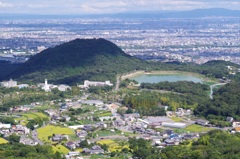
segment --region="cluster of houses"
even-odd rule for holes
[[[104,154],[104,150],[98,145],[95,145],[90,148],[83,148],[82,154],[83,153],[88,155],[97,154]],[[84,159],[78,155],[80,155],[80,152],[76,152],[72,151],[70,152],[66,155],[65,156],[66,159],[74,159],[72,158],[77,159]],[[68,147],[73,144],[71,142],[67,143],[71,145],[67,146]]]
[[[226,121],[232,123],[232,130],[230,131],[232,134],[236,133],[240,133],[240,121],[235,121],[233,117],[228,117],[227,116]]]
[[[30,129],[25,126],[21,125],[16,125],[6,124],[0,123],[0,134],[5,138],[6,138],[11,135],[14,134],[18,134],[16,135],[20,136],[20,140],[19,142],[26,145],[29,145],[33,146],[38,144],[37,142],[30,138],[28,136],[30,132]]]
[[[229,74],[235,75],[237,72],[240,72],[240,68],[238,68],[234,66],[226,66],[229,71]]]
[[[180,117],[188,117],[192,115],[193,113],[191,109],[187,109],[180,108],[176,109],[176,111],[172,112],[174,111],[168,111],[166,112],[168,117],[175,117],[173,116]]]
[[[1,134],[6,137],[10,135],[15,134],[25,135],[30,133],[30,129],[29,129],[26,127],[22,125],[16,125],[6,124],[0,123],[0,134]]]

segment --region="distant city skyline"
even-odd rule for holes
[[[170,1],[164,0],[120,0],[116,1],[110,0],[20,0],[0,0],[0,13],[12,13],[35,14],[55,14],[59,15],[64,14],[112,14],[116,13],[137,12],[160,11],[184,11],[197,9],[216,8],[222,8],[234,10],[240,10],[240,0],[168,0]]]

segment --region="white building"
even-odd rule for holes
[[[84,85],[79,85],[80,88],[89,88],[91,86],[99,86],[97,87],[106,86],[113,86],[113,84],[109,81],[101,82],[95,81],[91,81],[85,80],[84,83]]]
[[[67,91],[68,89],[71,90],[71,87],[67,85],[62,84],[58,86],[58,89],[61,91]]]
[[[5,81],[1,82],[1,86],[4,87],[8,88],[13,87],[17,87],[17,81],[13,81],[11,78],[9,81]]]
[[[166,127],[177,128],[185,128],[186,127],[186,123],[174,122],[162,122],[162,126]]]
[[[40,83],[36,86],[39,87],[40,87],[47,92],[52,91],[50,90],[56,88],[61,91],[65,91],[69,89],[71,89],[71,87],[67,85],[63,84],[59,85],[49,84],[48,83],[47,79],[45,79],[45,83]]]
[[[0,123],[0,129],[10,129],[11,128],[11,124],[4,124]]]
[[[19,90],[20,89],[24,88],[28,88],[30,86],[27,84],[22,84],[18,85]]]
[[[82,103],[80,104],[84,104],[91,105],[100,106],[104,105],[103,101],[99,100],[84,100],[80,102]]]
[[[50,87],[48,83],[47,79],[45,79],[45,82],[43,87],[41,88],[47,92],[51,91],[50,90]]]

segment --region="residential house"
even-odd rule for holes
[[[183,139],[187,140],[192,139],[199,138],[199,134],[197,133],[188,133],[190,134],[185,134],[183,135]]]
[[[58,86],[58,90],[60,91],[64,91],[71,90],[71,87],[67,85],[62,84]]]
[[[65,115],[61,117],[67,121],[70,121],[71,117],[67,116],[69,115]]]
[[[227,116],[226,121],[230,122],[233,122],[234,121],[233,117],[228,117]]]
[[[240,127],[236,127],[234,128],[236,132],[240,132]]]
[[[66,159],[84,159],[78,155],[80,155],[80,152],[71,152],[73,151],[70,152],[66,155],[65,156]]]
[[[166,139],[164,142],[168,145],[166,146],[179,145],[180,144],[180,140],[179,139],[175,139],[174,138],[170,139]]]
[[[10,129],[11,128],[11,124],[6,124],[0,123],[0,129]]]
[[[52,137],[52,141],[60,141],[64,139],[68,140],[69,139],[68,135],[65,135],[57,134]]]
[[[38,144],[38,143],[29,138],[27,138],[27,137],[22,135],[20,138],[19,144],[20,143],[21,143],[25,145],[27,145],[34,146]]]
[[[240,122],[236,121],[232,122],[232,127],[240,127]]]
[[[153,136],[155,137],[151,137],[153,141],[153,145],[158,146],[162,143],[162,141],[161,143],[162,138],[158,136]]]
[[[71,151],[72,150],[76,149],[76,144],[74,142],[70,141],[65,144],[67,148],[68,147]]]
[[[209,123],[209,121],[201,119],[199,119],[195,121],[197,125],[198,124],[203,126],[207,126]]]
[[[88,134],[87,131],[83,130],[78,130],[77,129],[76,134],[80,139],[85,139]]]
[[[20,125],[13,125],[12,128],[13,131],[18,134],[29,134],[30,133],[30,129],[27,128],[27,127]]]
[[[94,146],[90,149],[86,148],[83,148],[83,153],[92,154],[103,154],[104,152],[104,151],[100,146],[96,145]]]
[[[124,120],[120,118],[118,118],[112,123],[116,126],[124,126],[126,124]]]
[[[96,145],[92,147],[91,150],[91,154],[103,154],[104,152],[104,151],[100,146]]]
[[[84,126],[83,130],[90,131],[91,131],[95,128],[91,125],[84,125]]]
[[[100,121],[109,120],[113,120],[115,118],[112,116],[105,116],[103,117],[99,117]]]

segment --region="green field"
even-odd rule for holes
[[[99,130],[101,131],[97,131],[96,134],[98,134],[99,137],[103,137],[108,136],[120,134],[120,132],[118,131],[113,132],[109,130]]]
[[[100,145],[105,144],[109,147],[109,149],[111,152],[116,151],[120,151],[124,148],[129,148],[128,145],[121,146],[116,142],[110,139],[104,139],[106,140],[101,140],[96,143],[98,144],[102,144]]]
[[[206,132],[212,130],[213,130],[213,128],[205,127],[198,125],[195,124],[188,126],[182,130],[189,132]]]
[[[16,122],[20,122],[20,124],[25,125],[27,124],[29,120],[38,118],[45,119],[49,119],[49,117],[47,115],[40,112],[30,112],[32,113],[27,113],[21,114],[21,117],[15,118],[14,119]]]
[[[9,142],[8,141],[2,138],[0,138],[0,144],[4,144]]]
[[[112,116],[112,113],[109,111],[98,111],[93,114],[99,117]]]
[[[69,128],[57,126],[49,125],[46,126],[38,129],[37,130],[38,134],[38,138],[43,141],[45,142],[49,141],[48,138],[48,136],[52,136],[54,134],[60,134],[69,135],[73,135],[75,134],[73,130]]]
[[[57,144],[59,145],[53,146],[52,146],[54,153],[57,151],[61,153],[62,154],[67,154],[71,151],[64,146],[62,145]]]
[[[85,157],[83,158],[86,159],[104,159],[108,158],[109,159],[127,159],[132,157],[125,155],[127,154],[122,154],[118,156],[110,157],[108,156],[110,155],[99,155],[101,154],[98,155],[94,154],[89,157],[91,158]]]
[[[175,122],[179,122],[183,121],[183,118],[179,117],[171,117],[170,119],[174,121]]]
[[[34,110],[43,110],[52,109],[56,109],[56,106],[52,105],[51,106],[47,105],[42,105],[40,106],[36,106],[31,109]]]

